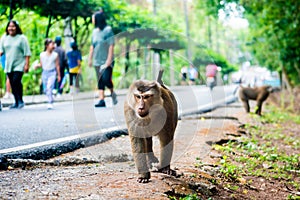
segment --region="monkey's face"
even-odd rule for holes
[[[148,115],[149,113],[150,108],[153,104],[153,97],[154,95],[151,91],[151,90],[144,93],[140,92],[135,93],[134,96],[136,104],[136,108],[135,109],[137,113],[140,117],[144,117]]]
[[[152,112],[153,112],[157,113],[158,109],[153,105],[163,105],[163,101],[161,97],[161,94],[158,83],[155,82],[155,81],[139,80],[132,84],[129,90],[129,92],[127,96],[128,105],[133,109],[136,115],[140,118],[144,118],[150,116]]]

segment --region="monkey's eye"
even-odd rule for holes
[[[136,95],[135,96],[137,99],[141,99],[141,96],[140,95]]]
[[[151,95],[146,95],[145,94],[144,99],[147,99],[153,96]]]

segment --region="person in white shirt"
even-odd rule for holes
[[[43,70],[42,75],[43,88],[46,95],[48,99],[48,109],[53,109],[53,104],[54,100],[52,92],[54,88],[55,84],[56,76],[59,83],[60,79],[60,70],[58,53],[54,51],[55,47],[55,45],[54,41],[48,38],[45,41],[45,49],[40,55],[40,63],[35,67],[42,67]]]

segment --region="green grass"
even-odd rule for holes
[[[296,114],[294,114],[288,111],[284,110],[281,109],[274,106],[267,106],[268,111],[267,113],[266,111],[262,117],[258,117],[261,122],[266,123],[280,123],[284,122],[291,121],[295,122],[296,124],[300,124],[300,116]]]
[[[299,152],[300,146],[299,136],[293,126],[300,124],[300,116],[294,115],[288,111],[284,111],[274,107],[269,106],[263,116],[251,115],[255,122],[244,125],[246,130],[245,131],[250,134],[237,140],[239,141],[229,141],[228,143],[221,145],[213,145],[213,148],[222,154],[222,158],[218,161],[219,171],[218,177],[211,183],[218,184],[223,184],[223,187],[233,192],[231,198],[235,197],[235,192],[240,192],[247,194],[247,189],[253,182],[253,177],[262,177],[268,180],[283,182],[287,186],[294,191],[300,191],[300,184],[297,179],[300,174],[300,156]],[[292,193],[286,196],[286,199],[300,199],[300,197]],[[195,167],[200,168],[203,164],[200,158],[196,158]],[[197,195],[188,195],[180,200],[197,199]],[[197,174],[192,174],[191,177],[197,177]],[[242,187],[246,184],[245,188]]]
[[[263,117],[252,116],[260,123],[257,124],[267,124],[270,126],[246,124],[245,129],[250,133],[251,137],[243,137],[237,142],[231,142],[221,145],[214,145],[213,148],[223,153],[223,158],[219,160],[220,170],[224,177],[234,181],[245,176],[252,176],[270,178],[287,181],[286,182],[297,190],[300,190],[300,183],[294,181],[295,177],[299,176],[300,154],[296,151],[292,151],[295,153],[284,151],[278,146],[275,144],[282,145],[288,145],[290,149],[298,150],[300,146],[299,138],[298,138],[292,133],[288,134],[284,134],[283,131],[286,128],[281,125],[286,122],[300,124],[300,117],[290,113],[278,109],[274,107],[269,107],[270,112],[266,112]],[[230,190],[237,190],[238,188],[231,185]],[[291,195],[287,199],[300,198]]]

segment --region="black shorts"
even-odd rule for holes
[[[75,86],[78,87],[79,87],[79,78],[80,74],[76,73],[69,73],[70,81],[70,86],[73,86],[73,82],[75,79]]]
[[[107,67],[101,75],[100,76],[99,69],[101,68],[96,66],[95,68],[97,76],[98,85],[98,89],[104,90],[106,88],[104,87],[113,88],[112,75],[112,67]]]

